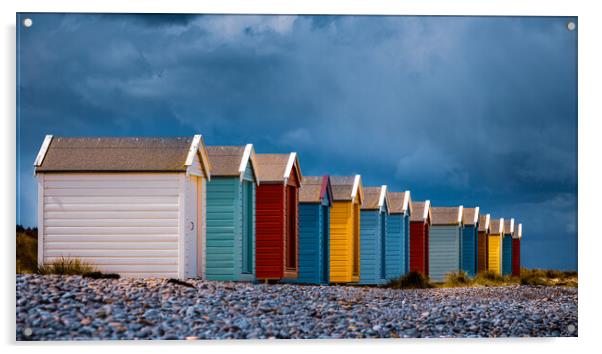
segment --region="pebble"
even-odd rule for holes
[[[16,324],[16,340],[169,339],[194,340],[210,339],[266,338],[413,338],[436,337],[578,337],[577,288],[526,286],[405,290],[352,286],[323,286],[218,282],[188,279],[193,288],[173,284],[164,279],[84,279],[78,276],[63,276],[17,275]]]

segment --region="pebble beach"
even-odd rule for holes
[[[455,288],[442,288],[418,290],[404,290],[351,286],[321,286],[216,282],[191,279],[186,281],[189,286],[170,282],[164,279],[92,279],[75,276],[45,276],[24,274],[16,276],[16,340],[111,340],[180,339],[184,340],[288,338],[292,339],[470,337],[519,337],[578,336],[577,313],[578,288],[526,286]]]

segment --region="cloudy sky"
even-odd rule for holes
[[[18,25],[18,167],[17,224],[36,225],[36,189],[32,163],[46,133],[63,136],[170,136],[203,134],[208,145],[254,143],[257,153],[298,151],[303,174],[362,175],[365,185],[387,184],[392,191],[410,189],[415,200],[430,199],[435,206],[478,206],[495,217],[514,218],[524,226],[522,263],[529,267],[577,269],[577,31],[567,31],[568,18],[317,16],[242,16],[21,14],[33,20],[31,28]]]

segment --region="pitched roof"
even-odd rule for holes
[[[385,202],[386,189],[387,189],[385,185],[378,187],[364,187],[364,198],[362,204],[361,209],[366,210],[379,210]]]
[[[479,220],[479,207],[475,207],[477,208],[464,208],[463,211],[463,224],[466,225],[476,225]]]
[[[410,221],[418,221],[425,222],[430,215],[432,218],[432,210],[431,205],[429,200],[424,201],[412,201],[412,213],[410,217]]]
[[[504,220],[503,218],[499,219],[491,219],[490,222],[490,234],[501,234],[503,230],[503,226]]]
[[[512,236],[515,238],[521,239],[522,237],[522,223],[519,223],[517,226],[517,228],[515,234]]]
[[[487,215],[481,214],[479,217],[479,227],[478,231],[489,231],[490,225],[490,214],[485,214]]]
[[[293,153],[287,154],[256,154],[255,158],[258,168],[257,174],[259,177],[260,182],[285,182],[290,178],[290,174],[295,170],[299,181],[301,182],[302,178],[296,153]]]
[[[209,178],[211,167],[202,138],[199,134],[193,137],[59,137],[47,136],[35,162],[36,172],[143,172],[179,172],[186,171],[191,164],[194,152],[200,153],[202,167]]]
[[[330,180],[328,176],[304,176],[302,185],[299,192],[299,201],[306,203],[321,203],[325,197],[332,199],[332,193],[330,184]]]
[[[387,192],[388,205],[388,209],[390,213],[403,213],[409,210],[408,209],[412,210],[411,214],[413,214],[412,205],[411,199],[409,191],[401,192],[391,192]]]
[[[363,190],[361,183],[361,178],[359,174],[354,176],[331,176],[330,181],[332,186],[333,196],[333,200],[342,201],[349,201],[353,200],[357,196],[359,196],[359,202],[361,203],[364,197]]]
[[[207,146],[208,155],[212,165],[212,176],[235,176],[243,178],[246,168],[249,163],[252,165],[256,181],[258,182],[257,173],[255,163],[255,156],[252,144],[248,144],[245,146]]]
[[[431,213],[432,211],[432,225],[459,225],[462,219],[462,212],[463,206],[457,207],[433,207]]]
[[[515,230],[514,225],[514,219],[512,218],[510,219],[504,219],[504,223],[503,230],[504,234],[513,234]]]

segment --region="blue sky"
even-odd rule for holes
[[[257,153],[298,151],[303,174],[362,175],[365,185],[387,184],[391,190],[411,190],[414,200],[430,199],[435,206],[459,205],[476,206],[495,217],[514,218],[523,225],[522,263],[528,267],[577,269],[577,31],[567,31],[567,22],[576,18],[545,17],[262,16],[243,16],[44,14],[21,14],[18,23],[27,16],[33,20],[33,27],[17,26],[18,48],[18,165],[17,224],[36,225],[36,194],[32,163],[45,134],[68,136],[172,136],[202,133],[209,145],[254,143]]]

